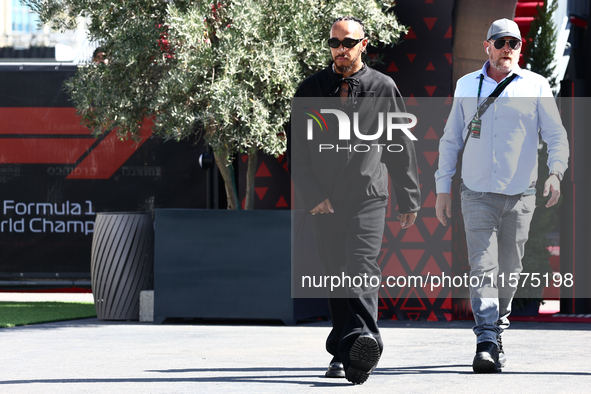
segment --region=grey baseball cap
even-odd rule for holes
[[[514,21],[504,18],[493,22],[488,30],[487,36],[487,40],[495,40],[502,37],[508,36],[516,38],[521,39],[521,34],[518,25]]]

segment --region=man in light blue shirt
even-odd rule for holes
[[[437,192],[436,215],[444,227],[451,214],[451,185],[460,153],[462,157],[461,207],[465,226],[470,267],[470,277],[487,278],[482,281],[470,281],[471,304],[476,324],[473,329],[477,337],[477,348],[473,363],[473,371],[481,373],[501,371],[506,361],[501,342],[501,334],[508,326],[512,299],[517,287],[510,285],[509,279],[519,275],[522,269],[521,261],[535,205],[535,185],[537,178],[537,153],[540,134],[548,146],[548,159],[549,175],[544,185],[544,196],[551,195],[546,204],[547,208],[556,204],[560,196],[560,182],[567,167],[569,152],[567,137],[548,82],[544,77],[519,67],[518,62],[522,44],[519,28],[513,20],[499,19],[491,25],[483,45],[489,59],[480,70],[466,75],[457,81],[454,101],[439,147],[439,168],[435,175]],[[499,96],[496,100],[487,99],[491,94]]]

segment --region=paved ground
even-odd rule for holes
[[[503,339],[509,363],[501,374],[477,375],[471,372],[471,362],[475,348],[470,322],[388,322],[382,324],[386,348],[377,370],[363,386],[352,386],[343,380],[322,378],[330,356],[322,349],[330,326],[325,322],[308,323],[292,327],[265,325],[175,324],[156,325],[134,322],[102,322],[95,319],[80,320],[0,329],[0,393],[295,393],[306,392],[329,393],[476,393],[480,392],[531,393],[589,393],[591,385],[591,324],[535,323],[515,323]]]

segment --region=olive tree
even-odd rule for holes
[[[81,66],[74,77],[67,81],[66,87],[84,123],[96,136],[113,129],[123,138],[138,138],[140,128],[147,118],[153,120],[153,132],[167,140],[181,140],[196,134],[202,135],[213,150],[216,162],[224,179],[229,209],[239,208],[232,164],[235,155],[246,152],[249,156],[245,208],[251,209],[254,202],[254,178],[257,150],[277,156],[286,151],[284,127],[289,117],[290,101],[299,83],[328,64],[330,53],[326,44],[332,22],[337,16],[354,15],[364,20],[367,34],[373,44],[394,45],[405,30],[392,11],[394,1],[380,0],[361,1],[335,0],[223,0],[216,2],[184,0],[23,0],[39,15],[42,22],[61,30],[75,27],[78,17],[87,18],[89,39],[100,43],[108,61]]]

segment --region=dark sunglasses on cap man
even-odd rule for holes
[[[330,47],[335,49],[340,47],[341,43],[345,48],[352,48],[355,46],[365,38],[356,39],[348,38],[346,38],[341,41],[336,38],[332,37],[333,38],[328,39],[328,44]]]
[[[498,50],[502,49],[505,45],[506,42],[508,42],[511,49],[516,50],[520,48],[522,44],[522,41],[518,39],[507,39],[509,40],[501,39],[498,39],[494,40],[490,40],[488,41],[493,41],[494,45],[494,47]]]

